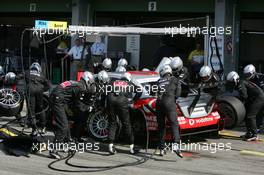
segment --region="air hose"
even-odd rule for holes
[[[149,134],[147,122],[146,118],[143,119],[145,119],[146,131],[146,145],[144,157],[134,162],[130,163],[126,163],[110,166],[82,166],[70,163],[69,161],[76,155],[76,152],[68,152],[68,155],[64,158],[56,160],[50,163],[48,166],[50,169],[61,172],[83,172],[96,172],[105,171],[117,168],[125,167],[130,166],[136,166],[144,163],[151,159],[155,152],[152,155],[148,156],[149,138]],[[54,164],[64,160],[65,160],[65,164],[71,167],[73,167],[83,169],[91,169],[89,170],[68,170],[60,169],[53,167]]]

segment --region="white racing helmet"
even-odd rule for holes
[[[254,65],[250,64],[246,66],[243,71],[244,74],[246,79],[250,79],[254,77],[256,73],[256,70]]]
[[[90,83],[94,83],[94,77],[92,73],[88,71],[85,71],[81,77],[81,81],[82,79],[86,84],[87,85],[92,84]]]
[[[201,68],[199,74],[200,78],[201,76],[202,81],[206,82],[210,80],[212,76],[212,69],[208,66],[204,66],[202,67]]]
[[[118,62],[118,66],[121,66],[126,67],[128,64],[127,60],[123,58],[121,58]]]
[[[183,63],[180,57],[172,57],[171,60],[170,65],[173,71],[177,71],[177,72],[181,70],[183,67]]]
[[[103,70],[99,72],[98,75],[98,79],[99,83],[105,84],[110,82],[110,79],[108,73],[104,70]]]
[[[231,82],[235,82],[233,83],[238,84],[240,78],[237,72],[233,71],[232,70],[229,74],[228,72],[227,79],[226,77],[227,81]]]
[[[112,60],[109,58],[105,58],[102,63],[103,68],[106,69],[111,69],[112,65]]]
[[[5,82],[9,84],[14,84],[16,80],[16,74],[12,72],[8,72],[5,76]]]
[[[37,74],[41,74],[42,70],[42,69],[39,63],[37,62],[36,62],[32,63],[32,65],[30,67],[30,71],[33,71],[37,73]]]
[[[124,74],[122,78],[123,79],[130,81],[132,80],[132,75],[128,72],[124,73]]]
[[[172,70],[170,66],[170,65],[167,64],[167,65],[162,66],[159,71],[161,77],[163,77],[167,74],[172,74]]]
[[[126,68],[122,66],[118,66],[115,70],[115,72],[126,72]]]

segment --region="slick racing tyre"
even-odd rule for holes
[[[237,126],[243,122],[245,118],[246,112],[246,110],[243,103],[237,98],[232,96],[224,96],[219,99],[218,98],[219,111],[218,111],[220,115],[224,120],[226,129],[231,129]]]
[[[16,116],[19,112],[20,108],[21,98],[20,94],[18,92],[11,89],[0,89],[0,95],[1,93],[0,100],[0,109],[1,113],[0,116]]]

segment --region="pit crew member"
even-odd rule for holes
[[[40,131],[41,135],[46,133],[45,129],[46,125],[46,117],[44,112],[42,112],[38,115],[35,114],[39,111],[40,111],[44,110],[43,93],[49,89],[49,84],[47,79],[43,76],[42,75],[42,70],[40,65],[36,62],[34,62],[30,67],[30,71],[25,74],[25,78],[27,85],[27,93],[28,97],[29,111],[29,121],[32,128],[32,132],[31,135],[35,137],[38,133],[37,124],[36,120],[38,119],[39,121],[40,127]]]
[[[240,92],[240,95],[245,102],[245,106],[247,106],[247,113],[245,121],[247,130],[246,135],[242,136],[243,140],[248,141],[254,141],[258,140],[257,134],[256,117],[262,108],[264,101],[264,94],[260,87],[248,80],[240,81],[239,76],[236,72],[232,71],[227,76],[227,81],[233,83],[233,87]]]
[[[257,85],[263,90],[264,90],[264,74],[258,73],[257,73],[255,68],[254,65],[250,64],[246,66],[243,71],[245,78],[249,81]],[[260,131],[260,130],[263,126],[263,119],[264,109],[264,105],[261,111],[257,116],[257,126],[259,133]]]
[[[54,143],[62,143],[67,142],[71,140],[70,131],[68,125],[68,121],[65,110],[65,105],[71,106],[71,108],[76,115],[76,113],[90,112],[93,108],[85,103],[87,99],[84,97],[90,96],[95,93],[96,89],[94,83],[94,75],[90,72],[84,72],[81,78],[80,82],[74,81],[66,81],[57,86],[52,92],[50,97],[51,109],[54,116],[54,135],[55,133]],[[51,157],[59,159],[60,157],[57,150],[55,149],[50,152]],[[77,129],[80,126],[76,126]]]
[[[129,109],[129,104],[133,104],[133,102],[140,98],[141,94],[140,91],[139,86],[134,83],[131,77],[131,74],[127,73],[124,73],[123,77],[119,80],[114,80],[110,81],[110,78],[107,78],[107,76],[104,72],[103,74],[98,74],[98,80],[104,82],[108,82],[110,86],[107,86],[111,88],[106,95],[107,95],[107,108],[109,119],[109,132],[108,136],[109,148],[109,153],[111,154],[115,154],[116,150],[114,145],[115,141],[115,135],[117,128],[117,120],[116,116],[118,117],[122,124],[126,137],[128,140],[130,147],[130,153],[133,154],[135,153],[134,146],[134,135],[132,131],[132,128],[130,120]],[[135,96],[133,97],[132,98],[132,93],[134,92],[137,91]]]
[[[170,120],[172,129],[173,138],[173,142],[174,146],[173,151],[180,157],[182,157],[182,154],[180,150],[180,141],[179,126],[177,118],[176,105],[176,99],[180,96],[181,92],[181,85],[179,81],[176,77],[172,75],[172,70],[170,66],[168,65],[164,65],[160,70],[159,72],[161,77],[158,81],[158,87],[159,87],[157,100],[156,105],[157,114],[157,118],[159,130],[159,142],[160,156],[162,156],[166,153],[164,136],[165,138],[165,117],[166,117]]]

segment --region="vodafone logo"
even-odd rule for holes
[[[189,123],[191,126],[195,124],[195,120],[191,119],[190,118]]]
[[[193,120],[195,119],[189,119],[189,125],[192,126],[195,124],[199,124],[203,123],[212,122],[214,120],[211,116],[210,118],[204,118]]]

